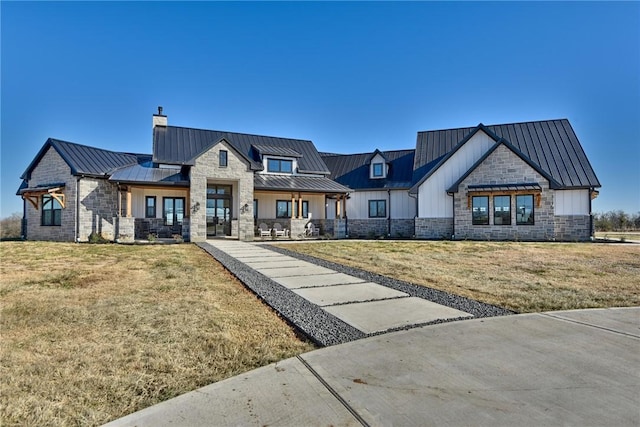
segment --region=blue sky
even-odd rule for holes
[[[22,174],[48,136],[117,151],[151,153],[151,116],[161,104],[170,124],[313,140],[320,151],[349,153],[414,148],[417,131],[546,119],[569,118],[602,184],[601,194],[594,202],[594,212],[622,209],[630,213],[640,211],[640,2],[553,2],[533,3],[511,2],[397,2],[263,3],[205,2],[184,3],[162,2],[1,2],[1,217],[23,210],[21,201],[15,194]]]

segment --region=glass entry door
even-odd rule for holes
[[[212,237],[231,236],[231,223],[232,213],[231,209],[232,203],[231,186],[225,185],[213,185],[209,184],[207,190],[207,206],[206,210],[207,226],[207,236]]]

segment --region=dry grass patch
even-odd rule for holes
[[[0,295],[2,300],[0,323],[2,338],[0,353],[0,420],[2,425],[98,425],[207,384],[313,349],[311,344],[298,339],[292,329],[208,255],[193,245],[122,246],[118,245],[87,245],[33,242],[6,242],[0,244],[1,258]]]
[[[281,245],[281,247],[398,279],[460,295],[520,312],[533,312],[568,309],[640,305],[640,246],[633,245],[577,243],[540,243],[428,241],[415,242],[365,241],[335,241],[317,243]]]

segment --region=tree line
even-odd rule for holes
[[[633,214],[629,214],[621,210],[613,210],[608,212],[598,213],[594,213],[594,222],[595,230],[600,232],[621,231],[640,231],[640,212]]]

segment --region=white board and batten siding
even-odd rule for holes
[[[371,191],[355,191],[350,193],[350,197],[346,203],[346,212],[349,219],[369,219],[369,200],[383,200],[387,201],[387,216],[390,213],[392,219],[411,219],[415,217],[416,211],[416,206],[414,198],[409,197],[408,190],[403,190],[392,190],[390,195],[392,200],[389,200],[389,194],[387,190]],[[327,217],[331,219],[335,218],[335,201],[329,201],[327,211]]]
[[[446,194],[446,190],[452,185],[474,165],[496,142],[486,134],[480,130],[460,148],[423,183],[418,190],[418,216],[422,218],[449,218],[453,217],[452,197]]]
[[[182,197],[186,199],[188,197],[188,193],[186,189],[167,190],[163,189],[145,188],[144,189],[138,188],[133,188],[131,192],[132,194],[132,216],[136,218],[145,218],[145,210],[146,196],[156,196],[156,218],[163,218],[163,197]],[[123,194],[122,200],[123,206],[126,202],[125,197]]]
[[[590,215],[590,195],[588,189],[578,189],[576,190],[556,190],[554,197],[554,214],[559,216],[566,215]]]

